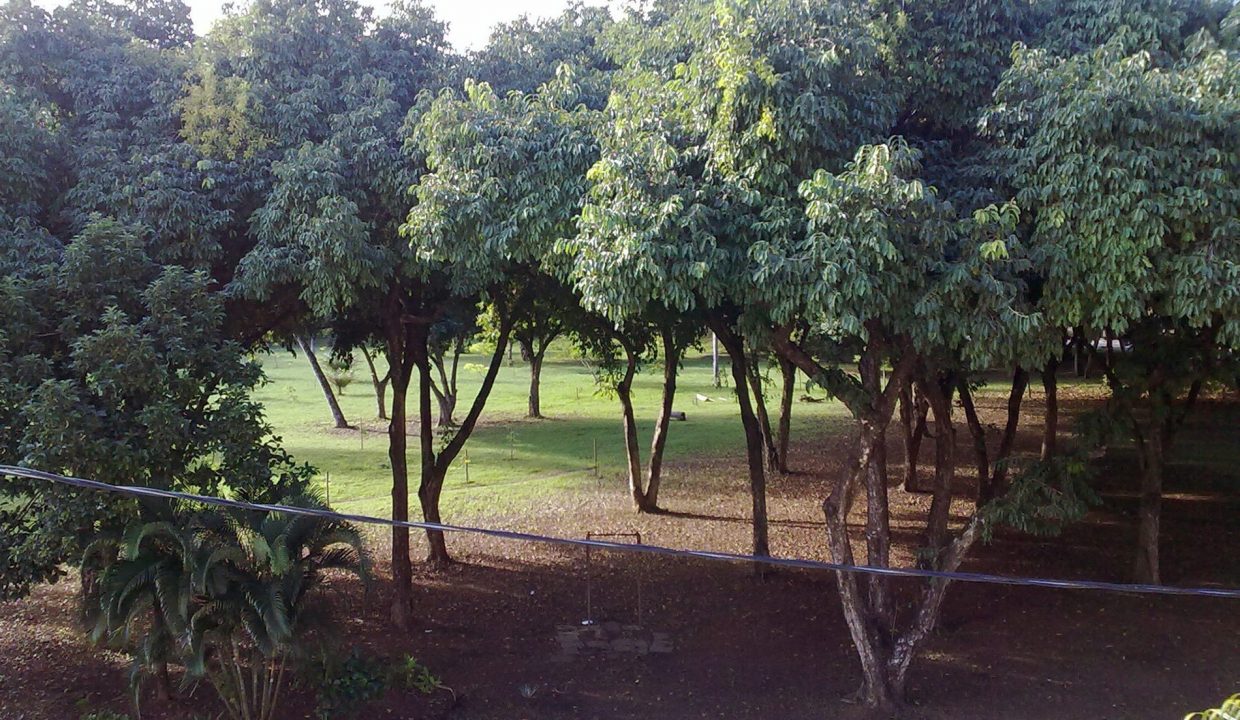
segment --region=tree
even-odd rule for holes
[[[894,111],[883,97],[883,76],[869,66],[877,57],[852,4],[808,7],[786,2],[757,8],[753,3],[732,2],[719,4],[686,3],[636,16],[616,32],[615,45],[625,64],[614,80],[609,110],[616,118],[603,140],[603,158],[591,171],[591,201],[583,211],[575,280],[588,306],[618,320],[638,316],[653,301],[674,311],[699,310],[730,356],[746,443],[754,523],[754,552],[767,555],[764,466],[769,455],[755,408],[746,344],[766,324],[747,272],[753,247],[763,241],[799,234],[804,226],[803,206],[795,191],[798,182],[816,167],[836,163],[860,141],[881,135]],[[840,38],[832,47],[817,40],[828,36]]]
[[[558,240],[568,235],[584,195],[584,173],[596,154],[591,125],[594,115],[581,106],[568,70],[531,96],[514,92],[501,99],[487,85],[466,81],[464,98],[447,89],[432,101],[414,125],[409,143],[425,156],[429,170],[413,189],[418,200],[402,230],[428,273],[442,282],[449,298],[485,297],[497,319],[496,342],[485,377],[466,418],[436,447],[430,424],[431,367],[428,356],[418,358],[422,415],[422,480],[418,491],[425,519],[439,522],[439,500],[447,470],[472,432],[491,389],[514,326],[532,301],[530,292]],[[441,531],[428,531],[432,560],[440,565],[450,560]]]
[[[248,155],[259,197],[250,225],[255,244],[241,261],[230,292],[259,303],[292,296],[294,312],[313,315],[333,325],[339,354],[378,343],[383,345],[393,392],[388,432],[394,520],[408,520],[408,487],[406,406],[413,369],[426,355],[426,339],[442,290],[422,273],[421,263],[398,232],[408,207],[405,191],[417,176],[419,164],[401,149],[400,129],[417,93],[438,81],[444,65],[443,26],[419,5],[397,5],[389,17],[376,22],[369,11],[348,0],[325,0],[319,3],[259,2],[248,13],[223,20],[208,40],[210,75],[246,94],[246,102],[227,105],[252,110],[236,124],[255,128],[243,136],[263,141],[238,151],[240,157]],[[406,629],[412,617],[408,529],[392,529],[393,622]],[[213,118],[227,113],[206,113],[198,106],[195,117]]]
[[[467,69],[475,80],[486,83],[502,96],[512,91],[532,93],[545,84],[554,80],[562,64],[573,68],[578,82],[581,101],[591,109],[600,110],[606,104],[611,75],[616,69],[609,51],[608,35],[614,23],[608,8],[587,5],[575,0],[558,16],[537,20],[524,16],[494,28],[485,47],[468,60]]]
[[[296,334],[295,339],[298,347],[307,360],[311,368],[312,372],[324,395],[332,415],[335,427],[339,429],[345,429],[350,427],[341,409],[335,393],[319,362],[313,346],[313,339],[304,334]]]
[[[63,247],[44,235],[48,259],[23,253],[22,246],[4,246],[0,267],[10,268],[0,281],[5,297],[0,353],[5,358],[0,383],[5,397],[1,455],[4,463],[78,474],[107,482],[218,494],[226,489],[241,491],[306,477],[309,469],[296,466],[278,445],[250,394],[262,379],[260,367],[223,334],[223,302],[203,272],[153,263],[133,228],[99,218]],[[26,593],[31,582],[60,576],[60,564],[75,555],[98,533],[126,521],[129,511],[109,498],[29,481],[5,482],[6,512],[4,593],[11,596]]]
[[[1218,46],[1207,28],[1185,39],[1172,31],[1184,25],[1180,8],[1146,2],[1126,9],[1114,38],[1089,46],[1095,39],[1052,37],[1047,44],[1057,51],[1078,53],[1060,58],[1048,51],[1020,48],[995,97],[996,106],[986,123],[1005,149],[1003,155],[1018,202],[1034,214],[1031,241],[1044,290],[1043,304],[1053,323],[1085,338],[1105,338],[1104,366],[1112,393],[1111,411],[1129,428],[1138,448],[1142,470],[1139,542],[1133,575],[1143,582],[1159,582],[1158,521],[1166,452],[1181,421],[1202,387],[1235,351],[1240,323],[1234,289],[1239,276],[1235,244],[1223,240],[1235,233],[1240,191],[1233,179],[1238,164],[1236,122],[1240,110],[1233,93],[1240,69],[1235,52]]]
[[[469,301],[462,301],[449,306],[445,311],[442,318],[432,326],[429,342],[430,361],[438,375],[432,379],[431,390],[439,405],[438,425],[442,428],[455,426],[454,414],[459,396],[458,381],[459,360],[479,331],[477,307]],[[496,320],[501,325],[503,320]]]

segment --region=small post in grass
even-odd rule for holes
[[[464,457],[463,462],[464,466],[465,482],[468,484],[470,480],[469,466],[470,462],[468,451],[468,449],[464,449]]]
[[[325,478],[325,502],[330,508],[330,472],[327,472]]]

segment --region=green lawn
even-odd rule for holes
[[[458,520],[524,504],[537,495],[563,489],[589,487],[598,482],[621,486],[624,466],[619,402],[597,393],[592,373],[583,363],[553,349],[543,367],[542,397],[543,420],[525,420],[529,377],[527,366],[519,359],[502,367],[480,424],[466,446],[470,463],[468,482],[463,454],[450,469],[443,496],[444,514]],[[339,400],[348,420],[362,430],[335,430],[329,412],[305,359],[280,350],[261,359],[270,382],[256,393],[277,433],[293,456],[316,467],[324,484],[330,479],[331,503],[345,511],[381,515],[390,513],[390,473],[385,422],[377,422],[375,400],[364,361],[357,359],[354,380]],[[687,412],[687,422],[673,422],[666,453],[669,463],[685,457],[744,453],[737,403],[729,386],[713,388],[709,354],[687,359],[679,380],[676,408]],[[660,367],[652,367],[635,382],[635,397],[644,461],[661,391]],[[793,415],[793,438],[821,429],[824,420],[841,421],[845,412],[836,402],[795,403]],[[459,418],[464,415],[483,374],[483,355],[462,358]],[[418,466],[417,439],[411,435],[409,461],[412,474]],[[768,389],[770,412],[777,413],[776,388]],[[596,443],[601,481],[595,479],[593,455]],[[410,391],[410,404],[416,409],[417,383]],[[712,402],[694,402],[697,394],[710,397]],[[720,361],[727,381],[727,356]]]

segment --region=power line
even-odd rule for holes
[[[1097,581],[1019,577],[955,571],[951,572],[913,568],[895,568],[845,564],[803,559],[770,557],[701,550],[687,550],[651,545],[618,543],[601,540],[557,537],[507,530],[415,521],[402,521],[323,509],[248,502],[138,486],[117,485],[14,466],[0,465],[0,476],[10,476],[57,483],[94,491],[108,492],[131,496],[177,500],[251,511],[286,513],[363,524],[479,535],[509,540],[651,554],[681,558],[757,564],[790,568],[856,573],[881,576],[932,579],[987,584],[1074,590],[1086,590],[1132,594],[1207,597],[1240,599],[1240,588],[1182,587]]]

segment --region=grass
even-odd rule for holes
[[[553,348],[544,364],[541,393],[544,420],[526,420],[529,367],[518,358],[502,367],[478,427],[467,443],[468,481],[464,453],[448,472],[442,500],[445,517],[456,520],[515,509],[554,491],[591,487],[598,483],[623,487],[625,466],[619,402],[598,392],[592,372],[581,361]],[[281,351],[261,359],[270,382],[257,393],[277,434],[296,459],[314,465],[334,507],[351,512],[387,516],[391,505],[386,421],[376,421],[376,402],[364,361],[355,362],[355,380],[338,399],[353,430],[335,430],[325,401],[304,357]],[[676,409],[687,412],[687,422],[672,422],[665,461],[673,463],[690,457],[742,454],[744,446],[737,403],[728,382],[726,356],[720,360],[726,386],[713,388],[710,356],[698,354],[687,358],[679,378]],[[661,367],[651,367],[634,382],[634,399],[645,462],[661,391]],[[836,402],[794,404],[792,432],[794,438],[844,418],[845,410]],[[462,357],[459,420],[466,412],[483,374],[484,355]],[[417,437],[412,435],[408,460],[415,488],[418,463]],[[416,380],[410,391],[410,433],[416,433]],[[768,405],[773,417],[777,411],[775,380],[768,389]],[[698,394],[712,399],[708,402],[696,402]],[[802,385],[796,397],[806,394]],[[674,473],[667,484],[674,487]]]

